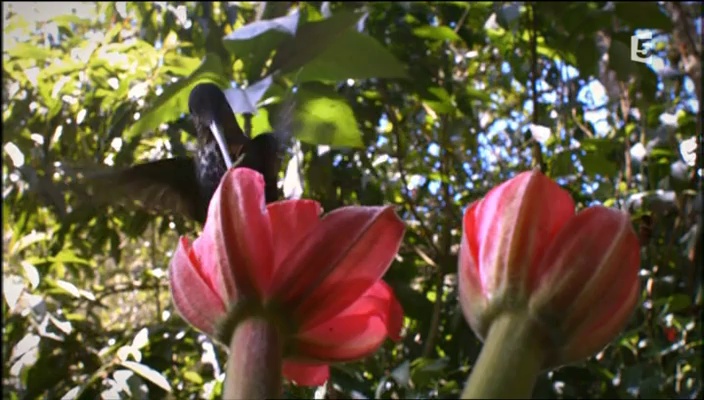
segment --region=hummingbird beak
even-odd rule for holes
[[[232,168],[233,164],[229,152],[221,127],[214,121],[210,125],[210,129],[219,147],[227,168],[228,169]]]

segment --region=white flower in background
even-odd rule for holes
[[[671,126],[676,127],[678,126],[678,121],[677,123],[678,118],[676,114],[666,113],[662,113],[664,114],[661,114],[659,119],[662,124]]]
[[[530,129],[533,139],[540,143],[544,143],[550,138],[551,132],[549,128],[541,125],[531,124]]]
[[[682,142],[679,147],[681,155],[684,161],[687,165],[691,167],[695,165],[696,157],[697,143],[695,137],[692,137]]]
[[[643,160],[646,155],[647,151],[645,147],[642,143],[639,142],[632,146],[630,150],[631,157],[639,162]]]

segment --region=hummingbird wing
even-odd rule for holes
[[[189,96],[189,109],[196,132],[198,150],[194,158],[186,157],[171,158],[134,165],[126,168],[90,169],[84,168],[78,185],[73,185],[76,192],[88,192],[90,197],[82,201],[93,207],[105,204],[116,204],[159,213],[176,213],[204,223],[209,202],[226,169],[224,159],[240,157],[250,141],[238,125],[225,95],[217,85],[210,83],[201,83],[194,87]]]
[[[91,197],[91,203],[105,203],[122,205],[159,213],[172,213],[182,215],[203,223],[205,219],[208,204],[204,202],[199,190],[193,160],[188,157],[177,157],[139,164],[126,168],[106,170],[88,174],[85,179],[85,186]]]

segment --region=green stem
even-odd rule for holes
[[[545,356],[538,332],[526,316],[508,313],[497,317],[492,324],[478,359],[473,368],[462,395],[462,399],[511,399],[530,398],[537,377],[540,372]]]
[[[256,399],[277,398],[281,396],[282,374],[282,343],[280,335],[275,325],[261,318],[249,318],[240,322],[233,333],[230,344],[230,351],[223,391],[223,399]]]

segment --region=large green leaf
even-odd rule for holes
[[[214,82],[222,87],[228,85],[228,81],[224,78],[224,74],[220,59],[216,54],[208,53],[198,68],[186,78],[180,80],[165,88],[163,92],[151,105],[151,106],[131,128],[127,130],[126,137],[128,140],[135,136],[150,130],[154,129],[162,123],[174,120],[183,113],[188,111],[187,101],[190,91],[196,84],[205,81]]]
[[[259,134],[271,132],[274,130],[269,121],[269,111],[265,108],[259,108],[256,112],[252,117],[250,122],[252,129],[250,133],[250,137],[255,137],[259,135]],[[238,123],[241,127],[245,127],[245,116],[240,114],[236,114],[235,116]]]
[[[603,153],[595,152],[588,152],[585,154],[580,156],[580,160],[586,174],[592,176],[599,175],[609,177],[615,176],[618,172],[618,165],[607,158]]]
[[[552,177],[562,177],[567,176],[575,172],[575,167],[574,162],[572,159],[575,151],[561,151],[550,158],[548,163],[549,171],[549,175]]]
[[[224,47],[244,62],[244,73],[248,80],[255,80],[260,77],[263,67],[276,48],[285,38],[295,36],[298,27],[300,16],[298,11],[286,16],[269,20],[257,21],[244,26],[224,37]]]
[[[591,76],[596,75],[598,65],[599,55],[594,38],[591,36],[584,36],[578,43],[576,47],[575,54],[580,71],[583,76]]]
[[[321,84],[310,84],[304,85],[296,92],[294,100],[296,104],[294,115],[294,133],[301,141],[318,145],[329,145],[333,147],[362,147],[361,133],[352,109],[340,95],[330,88]]]
[[[295,77],[300,82],[319,80],[328,81],[339,81],[347,79],[384,78],[408,78],[404,65],[375,39],[369,36],[350,29],[342,34],[335,45],[327,48],[320,55],[304,66]]]
[[[614,38],[611,43],[608,53],[609,57],[609,68],[615,72],[617,77],[621,81],[627,81],[630,75],[636,71],[636,63],[630,59],[630,48],[626,43]]]
[[[639,63],[636,67],[639,77],[639,87],[642,95],[639,100],[648,105],[656,101],[658,78],[657,74],[646,64]]]
[[[657,2],[615,2],[615,14],[620,18],[628,23],[632,29],[660,29],[670,31],[673,26],[672,22],[661,10]]]
[[[285,73],[293,71],[303,66],[318,56],[330,46],[337,43],[344,35],[350,29],[362,18],[364,14],[350,11],[339,11],[331,17],[324,20],[307,23],[300,27],[295,37],[285,41],[278,48],[271,67],[272,71],[278,71]]]

